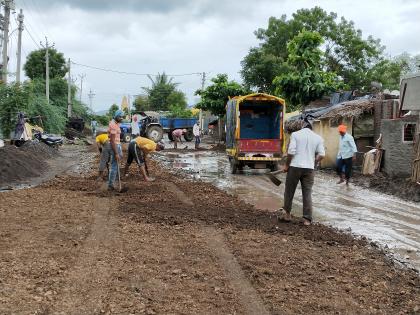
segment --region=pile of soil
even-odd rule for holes
[[[3,189],[15,184],[20,183],[30,178],[40,176],[48,167],[46,161],[57,154],[57,150],[43,143],[34,141],[30,142],[27,142],[19,148],[12,145],[8,145],[4,147],[0,148],[0,189]]]
[[[396,196],[402,198],[402,199],[416,202],[420,202],[420,185],[415,183],[411,182],[409,178],[403,178],[391,177],[381,173],[371,176],[366,176],[359,173],[355,173],[353,180],[354,184],[375,190],[384,193]]]

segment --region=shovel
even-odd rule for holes
[[[128,187],[123,187],[121,183],[120,168],[119,163],[117,163],[118,178],[119,186],[119,192],[121,193],[126,192],[128,191]]]
[[[276,172],[271,172],[266,174],[267,176],[274,185],[278,186],[283,182],[275,176],[277,174],[283,171],[274,171]]]

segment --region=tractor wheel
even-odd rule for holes
[[[122,137],[122,140],[127,143],[131,141],[131,135],[128,133],[124,133]]]
[[[147,137],[155,142],[159,142],[163,137],[163,131],[161,127],[157,126],[152,126],[148,128],[147,133]]]
[[[271,172],[273,172],[279,170],[279,166],[278,162],[273,162],[273,163],[269,165],[269,168]]]
[[[231,172],[232,174],[236,174],[238,170],[238,165],[237,161],[233,158],[229,158],[230,162]]]
[[[193,131],[190,129],[189,128],[186,134],[184,134],[184,137],[185,141],[190,142],[194,139]]]

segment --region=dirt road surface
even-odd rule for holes
[[[401,268],[365,241],[317,224],[305,229],[297,220],[291,223],[278,223],[269,211],[263,211],[207,183],[187,180],[164,170],[156,164],[152,164],[151,171],[158,181],[144,184],[139,178],[134,166],[126,183],[130,188],[124,195],[98,191],[93,174],[64,174],[38,187],[0,193],[0,314],[303,314],[417,314],[420,309],[420,278],[416,272]],[[81,150],[80,158],[86,159],[92,154]],[[73,157],[73,169],[79,160]]]

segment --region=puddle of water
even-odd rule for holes
[[[324,173],[317,173],[313,190],[314,218],[318,221],[344,230],[348,230],[357,235],[363,235],[389,249],[402,261],[408,262],[420,271],[420,205],[376,192],[353,186],[348,187],[335,184],[336,179]],[[181,170],[188,174],[195,179],[211,183],[228,193],[236,195],[243,200],[261,209],[274,211],[283,205],[284,184],[275,187],[263,174],[268,170],[246,170],[239,174],[234,175],[230,173],[230,168],[227,156],[222,152],[205,151],[196,153],[170,152],[157,155],[156,158],[169,168]],[[296,216],[301,215],[302,199],[299,186],[295,195],[293,211]],[[281,179],[285,183],[285,175],[280,175]]]

